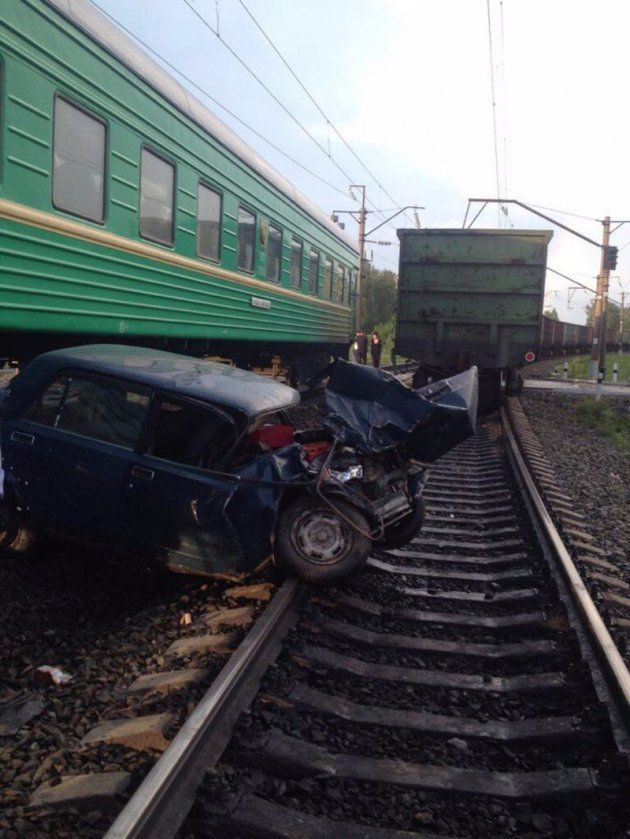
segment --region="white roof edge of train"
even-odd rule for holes
[[[272,167],[233,131],[184,87],[172,77],[103,14],[87,0],[44,0],[51,6],[55,8],[126,65],[224,146],[292,201],[336,238],[358,254],[358,243],[346,234],[313,203]]]

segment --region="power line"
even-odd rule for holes
[[[220,35],[211,25],[191,4],[190,0],[182,0],[199,19],[203,23],[206,28],[210,30],[230,53],[270,96],[282,109],[301,129],[326,156],[341,173],[342,173],[349,183],[353,182],[352,178],[310,132],[297,118],[290,110],[270,89],[247,63]],[[376,208],[375,203],[367,197],[367,201],[372,207]]]
[[[163,56],[150,46],[121,22],[98,4],[95,0],[91,0],[92,4],[121,29],[144,48],[148,52],[155,56],[158,60],[167,66],[236,121],[294,164],[313,177],[331,189],[347,198],[347,191],[340,188],[319,175],[308,167],[303,164],[289,153],[277,145],[240,117]]]
[[[327,126],[330,128],[381,190],[393,203],[400,205],[396,200],[388,191],[341,133],[332,121],[324,111],[316,99],[278,48],[260,23],[255,17],[243,0],[238,0],[240,4],[276,54],[286,68],[326,122]]]
[[[505,74],[505,45],[504,28],[503,5],[503,0],[500,0],[500,24],[501,46],[501,67],[502,89],[502,110],[503,132],[503,185],[504,197],[507,198],[508,192],[508,166],[507,143],[507,100]],[[506,207],[505,212],[506,217],[509,222],[509,218]]]
[[[532,202],[526,202],[532,206],[541,209],[543,209],[554,212],[560,213],[560,214],[574,217],[596,222],[598,219],[596,218],[567,211],[549,207],[542,205],[533,204]]]
[[[493,49],[490,4],[490,0],[486,0],[487,6],[488,37],[489,49],[490,71],[492,110],[494,142],[495,174],[496,178],[497,199],[501,199],[499,168],[498,138],[496,114],[496,101],[495,90]],[[501,226],[501,211],[500,206],[497,207],[499,228]]]
[[[325,148],[288,108],[273,92],[238,53],[232,48],[212,25],[194,7],[189,0],[183,0],[188,7],[203,24],[208,29],[212,32],[219,41],[241,65],[257,82],[289,117],[311,140],[344,176],[350,184],[354,180],[332,156],[327,152]]]

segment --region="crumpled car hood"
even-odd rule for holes
[[[404,385],[390,373],[370,367],[337,360],[333,365],[325,394],[327,414],[325,425],[343,443],[354,447],[363,454],[379,454],[398,447],[405,457],[432,462],[475,432],[478,396],[478,374],[476,366],[449,379],[441,380],[416,391]]]

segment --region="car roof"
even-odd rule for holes
[[[299,393],[294,389],[264,376],[224,364],[155,349],[111,344],[95,344],[57,350],[42,354],[32,361],[18,378],[22,387],[50,378],[58,371],[69,368],[116,376],[157,389],[234,408],[250,417],[290,407],[300,401]]]

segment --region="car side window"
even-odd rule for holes
[[[156,412],[156,416],[147,450],[148,454],[158,458],[185,465],[210,468],[221,461],[236,440],[236,429],[232,420],[216,410],[164,398],[159,400]]]
[[[22,419],[42,425],[55,427],[59,418],[61,402],[69,377],[65,375],[57,378],[35,397],[36,398],[26,405],[21,415]]]
[[[65,394],[58,419],[54,426],[58,429],[101,441],[132,449],[138,439],[149,404],[149,396],[126,388],[124,383],[99,381],[86,378],[71,376]]]

